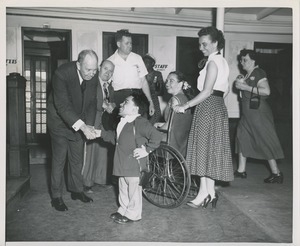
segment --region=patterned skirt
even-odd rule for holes
[[[205,176],[215,180],[225,181],[227,182],[233,180],[233,169],[229,133],[229,126],[227,110],[222,97],[214,96],[212,95],[204,101],[197,105],[194,114],[188,141],[187,155],[186,159],[188,168],[189,168],[191,175]]]

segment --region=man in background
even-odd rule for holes
[[[104,142],[102,138],[98,138],[94,140],[90,140],[86,142],[84,164],[82,172],[83,177],[84,191],[88,193],[93,193],[92,188],[95,183],[101,185],[106,185],[110,183],[112,168],[112,162],[114,150],[114,146],[110,143]],[[114,130],[115,118],[113,114],[116,105],[114,102],[114,93],[112,85],[110,80],[113,74],[115,65],[109,60],[105,60],[100,64],[99,75],[99,80],[97,88],[97,111],[96,118],[94,124],[95,129],[102,129],[102,127],[106,130]]]
[[[107,59],[114,63],[115,67],[112,84],[114,88],[115,94],[115,100],[117,107],[130,95],[134,92],[143,92],[147,98],[149,102],[149,114],[151,117],[154,113],[154,106],[151,97],[149,86],[146,80],[145,75],[148,73],[144,63],[140,55],[132,52],[132,34],[127,30],[122,29],[118,31],[115,36],[115,40],[118,48],[114,54]]]

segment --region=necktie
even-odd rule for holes
[[[107,87],[107,83],[105,83],[103,84],[105,97],[109,102],[109,95]]]
[[[81,84],[81,87],[82,93],[85,91],[86,87],[86,82],[84,79]]]

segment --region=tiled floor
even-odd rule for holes
[[[70,193],[65,192],[64,197],[65,203],[70,209],[66,212],[58,212],[51,207],[49,192],[49,179],[50,171],[48,165],[31,165],[31,190],[13,209],[7,211],[6,224],[6,242],[13,242],[18,246],[26,242],[34,242],[42,246],[46,242],[68,242],[72,243],[79,242],[75,245],[84,245],[88,242],[99,242],[95,245],[110,243],[121,243],[128,242],[128,246],[135,242],[156,242],[160,246],[162,242],[179,243],[214,243],[225,242],[229,245],[244,242],[252,242],[258,245],[265,243],[291,243],[293,239],[293,216],[292,212],[293,192],[293,168],[291,155],[286,152],[291,150],[291,146],[288,140],[284,127],[280,127],[279,136],[283,139],[286,158],[279,162],[279,167],[284,174],[285,179],[283,184],[264,184],[262,180],[270,174],[264,161],[250,160],[247,167],[248,179],[235,179],[228,187],[218,187],[220,198],[216,209],[192,209],[184,204],[175,209],[162,209],[154,206],[145,200],[143,202],[143,217],[140,222],[124,225],[115,224],[108,216],[117,210],[116,195],[114,188],[104,187],[94,187],[94,193],[90,195],[95,201],[91,204],[84,204],[79,201],[71,200]],[[236,158],[233,164],[236,168]]]

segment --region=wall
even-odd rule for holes
[[[7,59],[15,62],[7,65],[6,73],[17,72],[22,74],[22,46],[21,27],[29,27],[42,28],[45,23],[54,29],[67,29],[72,31],[72,60],[76,59],[79,51],[86,48],[91,48],[95,50],[101,61],[102,57],[102,32],[114,32],[119,29],[123,28],[128,29],[133,33],[149,34],[149,52],[153,54],[157,59],[157,64],[168,65],[162,72],[165,80],[168,73],[176,68],[176,36],[197,37],[197,33],[201,26],[206,26],[211,25],[210,21],[205,19],[201,22],[197,21],[188,27],[188,24],[184,25],[159,25],[151,23],[147,24],[140,24],[140,22],[132,22],[124,23],[109,21],[105,21],[68,18],[21,16],[7,15]],[[253,48],[254,41],[276,42],[291,43],[292,37],[289,27],[277,35],[266,33],[266,28],[261,29],[257,26],[258,33],[253,33],[253,28],[250,28],[251,33],[246,33],[247,31],[243,25],[233,25],[226,27],[225,23],[225,34],[226,44],[224,53],[230,67],[230,86],[232,87],[233,82],[238,73],[237,61],[236,57],[240,49],[245,48]],[[229,117],[239,117],[239,111],[237,99],[237,95],[230,91],[225,100],[228,108]],[[275,31],[271,28],[273,33]]]
[[[42,28],[45,23],[54,29],[67,29],[72,31],[72,59],[76,59],[79,51],[86,48],[91,48],[96,51],[100,59],[102,58],[102,32],[114,32],[123,28],[128,29],[133,33],[149,34],[149,52],[158,58],[159,63],[164,64],[168,64],[170,69],[175,68],[176,54],[176,36],[197,36],[198,29],[183,29],[179,30],[175,27],[162,27],[147,25],[128,24],[92,21],[76,20],[64,20],[51,18],[35,17],[7,16],[7,59],[17,59],[17,64],[7,64],[7,73],[15,71],[22,73],[22,46],[21,27],[27,27]],[[167,72],[163,72],[165,76]]]
[[[240,116],[238,100],[238,95],[232,92],[233,83],[238,74],[240,73],[238,69],[238,63],[237,56],[239,53],[239,51],[245,48],[248,49],[254,49],[254,42],[261,42],[284,43],[292,43],[292,35],[283,35],[265,34],[259,33],[255,34],[235,33],[226,33],[225,36],[226,41],[225,48],[225,57],[228,62],[230,70],[229,80],[231,91],[228,95],[225,100],[227,106],[229,110],[229,117],[233,118],[237,118]]]

